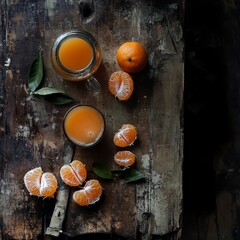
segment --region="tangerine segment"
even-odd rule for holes
[[[84,164],[80,161],[79,160],[75,160],[71,162],[70,165],[66,165],[62,166],[60,170],[60,174],[62,181],[66,184],[70,186],[78,186],[82,184],[86,179],[87,175],[87,171]]]
[[[122,44],[117,51],[116,58],[120,68],[127,72],[134,73],[134,72],[138,72],[144,69],[147,64],[148,60],[148,55],[144,47],[141,43],[137,42],[127,42],[123,44]]]
[[[44,197],[49,197],[53,196],[57,189],[58,185],[56,177],[51,173],[50,172],[46,172],[45,174],[44,172],[41,178],[40,195]]]
[[[98,180],[93,179],[88,181],[87,181],[83,189],[74,192],[73,196],[73,200],[78,204],[81,206],[88,206],[88,205],[96,203],[100,198],[102,194],[102,187]]]
[[[133,144],[137,137],[137,132],[135,126],[134,126],[130,124],[124,124],[118,131],[114,136],[114,144],[119,147],[125,147],[129,146]]]
[[[24,183],[27,189],[30,194],[30,195],[39,196],[40,196],[41,178],[43,172],[41,168],[42,167],[38,167],[38,168],[33,169],[27,172],[24,176]]]
[[[124,167],[128,167],[132,166],[135,162],[136,156],[135,158],[135,154],[134,154],[130,151],[120,151],[116,153],[114,157],[114,160],[117,165]]]
[[[27,189],[31,195],[43,197],[49,197],[53,196],[56,191],[58,186],[56,177],[51,173],[48,172],[44,173],[43,172],[40,166],[27,172],[24,177],[24,183]]]
[[[121,101],[125,101],[129,99],[131,96],[133,92],[134,88],[134,83],[131,77],[128,73],[121,71],[115,71],[110,77],[108,84],[109,91],[117,98]]]

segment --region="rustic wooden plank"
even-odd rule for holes
[[[149,144],[150,148],[147,154],[142,156],[142,166],[146,168],[146,172],[150,175],[147,184],[137,187],[138,209],[138,218],[140,229],[144,236],[149,234],[149,230],[152,234],[161,235],[177,232],[181,227],[180,222],[181,216],[182,182],[181,184],[182,175],[181,171],[182,163],[182,136],[181,115],[182,107],[183,77],[182,48],[181,39],[182,41],[182,30],[178,18],[176,18],[177,5],[167,5],[167,8],[160,8],[162,18],[161,26],[156,26],[152,39],[159,39],[162,44],[156,47],[154,51],[155,57],[163,60],[161,62],[157,61],[153,63],[153,83],[154,87],[152,97],[148,132],[151,133]],[[150,216],[145,223],[145,214]],[[157,47],[161,49],[161,53],[157,51]]]
[[[1,224],[4,238],[23,239],[37,239],[42,237],[49,223],[49,217],[53,210],[54,200],[43,200],[29,196],[23,185],[22,178],[26,171],[41,165],[44,171],[52,171],[59,179],[59,170],[62,165],[64,138],[62,127],[62,120],[65,112],[70,106],[57,107],[41,98],[29,96],[26,90],[28,70],[39,48],[42,48],[45,65],[45,81],[43,85],[64,88],[67,94],[85,104],[94,105],[102,111],[106,120],[106,132],[102,141],[90,150],[77,148],[74,157],[84,161],[89,171],[89,178],[97,178],[91,171],[92,161],[100,161],[110,168],[116,168],[113,162],[113,156],[117,150],[112,141],[114,133],[125,123],[132,123],[138,128],[138,142],[131,149],[137,156],[137,168],[146,175],[146,181],[128,185],[124,180],[105,181],[100,180],[104,188],[104,196],[98,204],[88,208],[81,208],[71,201],[73,190],[70,195],[67,215],[63,231],[71,236],[92,233],[113,233],[134,239],[138,234],[139,238],[145,239],[153,235],[178,239],[181,233],[182,174],[181,170],[182,158],[182,132],[181,119],[183,88],[183,62],[182,58],[183,44],[181,24],[179,20],[179,1],[173,1],[97,1],[51,1],[47,0],[34,3],[25,3],[14,0],[5,2],[3,16],[6,22],[6,43],[2,56],[10,55],[12,64],[2,72],[2,99],[3,109],[1,117],[1,149],[4,154],[1,157],[1,192],[7,192],[0,196]],[[101,66],[95,76],[102,83],[102,93],[97,97],[90,96],[86,90],[84,82],[68,82],[61,79],[52,68],[50,60],[51,46],[58,35],[65,31],[82,28],[90,32],[96,37],[101,47],[103,58]],[[116,50],[121,43],[132,40],[143,42],[149,53],[149,67],[141,73],[133,75],[135,86],[133,97],[126,103],[117,102],[107,89],[107,81],[112,72],[119,70],[115,58]],[[8,211],[10,206],[13,211]]]
[[[181,136],[180,115],[182,104],[181,93],[176,99],[172,97],[176,91],[182,91],[183,81],[183,65],[181,62],[181,29],[179,21],[172,22],[168,22],[171,17],[176,13],[175,5],[165,9],[154,12],[154,5],[140,4],[136,4],[129,6],[133,9],[128,12],[129,8],[122,7],[116,4],[117,8],[110,11],[115,13],[115,26],[120,26],[129,19],[120,17],[131,12],[139,12],[138,18],[143,20],[138,27],[139,20],[134,20],[131,24],[128,29],[116,30],[122,32],[118,39],[126,38],[122,41],[126,41],[130,30],[132,38],[143,42],[147,46],[154,46],[154,55],[150,65],[150,71],[152,71],[152,76],[136,76],[136,81],[140,84],[136,86],[137,103],[139,107],[131,109],[132,115],[124,114],[126,110],[116,102],[112,103],[114,105],[108,107],[109,112],[118,117],[118,122],[130,121],[138,126],[141,125],[139,132],[141,146],[136,146],[134,150],[143,159],[145,165],[149,160],[153,165],[150,171],[152,175],[152,169],[156,170],[153,180],[154,183],[147,183],[145,187],[141,184],[137,187],[138,209],[138,220],[141,227],[145,214],[157,212],[156,217],[153,221],[154,225],[150,234],[158,234],[163,235],[168,233],[169,231],[173,232],[178,231],[181,208]],[[111,217],[104,220],[98,218],[98,224],[94,227],[94,221],[91,226],[86,220],[89,215],[89,211],[84,216],[78,213],[74,207],[72,211],[76,213],[77,217],[74,222],[82,222],[84,219],[87,223],[86,228],[83,223],[79,232],[89,231],[88,228],[92,231],[104,231],[112,229],[119,234],[123,233],[130,237],[135,227],[133,223],[131,226],[121,223],[122,219],[114,220],[115,216],[111,216],[111,213],[101,205],[101,210]],[[123,206],[134,200],[133,195],[127,191],[124,184],[118,185],[115,183],[115,187],[125,192],[128,198],[121,197]],[[109,204],[111,202],[120,201],[115,197],[120,198],[119,193],[110,186],[107,187],[112,191],[105,194],[111,197],[105,201]],[[160,49],[166,56],[164,67],[165,67],[161,76],[158,71],[154,72],[154,70],[160,67],[160,62],[154,59],[160,58]],[[151,193],[143,195],[148,198],[150,202],[146,201],[147,209],[142,209],[142,205],[141,198],[143,193],[142,189],[148,189],[150,184]],[[159,190],[156,194],[155,190],[163,180],[163,185],[170,185],[173,187],[170,192]],[[128,222],[128,216],[133,219],[134,213],[130,212],[134,208],[132,203],[124,215],[124,221]],[[168,128],[173,128],[173,133],[169,139],[165,139],[168,134]],[[156,142],[161,142],[161,136],[163,142],[156,146],[149,148],[149,144]],[[150,33],[144,21],[148,22],[153,29]],[[112,49],[106,48],[106,56],[111,55]],[[156,136],[153,139],[149,138],[149,133],[155,132]],[[153,81],[155,85],[154,91],[148,84]],[[152,19],[162,24],[154,26]],[[151,128],[151,122],[160,124]],[[146,18],[151,12],[153,15],[151,19]],[[173,55],[172,59],[168,61],[168,54]],[[172,175],[171,169],[175,169],[176,175]],[[145,36],[150,34],[150,38],[146,41]],[[159,113],[155,106],[161,106]],[[166,12],[171,15],[164,19]],[[158,39],[159,42],[151,41],[150,39]],[[111,140],[112,131],[107,137]],[[119,44],[111,46],[116,49]],[[155,97],[155,101],[151,103],[151,99]],[[119,216],[116,208],[115,212],[117,217]],[[101,8],[98,4],[99,12],[101,12]],[[114,124],[117,125],[116,116]],[[171,40],[177,45],[172,45]],[[163,89],[161,84],[166,84]],[[179,133],[179,139],[175,134]],[[172,198],[172,204],[168,205]],[[150,160],[149,154],[153,156]],[[139,166],[141,170],[141,164],[139,161]],[[164,47],[163,44],[170,44]],[[165,24],[165,28],[160,28]],[[158,79],[158,74],[162,80]],[[152,103],[152,108],[148,108]],[[170,125],[166,123],[170,120]],[[118,127],[113,126],[113,130]],[[160,128],[163,132],[158,132]],[[166,178],[161,181],[161,177]],[[113,33],[115,29],[113,25]],[[174,70],[171,66],[175,66]],[[106,122],[110,122],[109,118]],[[165,176],[166,173],[170,175]]]
[[[39,19],[35,18],[38,11],[41,11],[41,4],[23,4],[12,1],[2,1],[1,7],[2,25],[2,39],[3,48],[1,52],[2,64],[9,58],[12,60],[8,66],[1,66],[2,73],[1,78],[1,145],[1,182],[0,186],[1,190],[0,200],[1,226],[3,239],[36,239],[42,232],[42,228],[43,200],[35,198],[28,195],[23,187],[23,176],[26,171],[36,165],[40,165],[41,159],[35,159],[33,152],[33,145],[31,141],[36,130],[31,126],[34,125],[31,108],[27,99],[26,88],[26,82],[28,66],[35,53],[36,46],[36,42],[41,40],[36,33],[41,29]],[[37,162],[32,161],[34,158]]]

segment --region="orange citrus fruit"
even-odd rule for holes
[[[124,167],[128,167],[132,166],[135,162],[136,156],[135,158],[135,154],[134,154],[130,151],[119,151],[115,154],[114,159],[115,163],[119,166]]]
[[[55,176],[52,173],[48,172],[43,173],[41,167],[38,167],[27,172],[24,176],[24,183],[27,189],[31,195],[43,197],[52,197],[56,191],[58,186],[57,180]]]
[[[78,204],[81,206],[87,206],[96,203],[100,198],[102,194],[102,187],[98,180],[93,179],[88,181],[87,181],[83,189],[74,192],[73,196],[73,200]]]
[[[117,98],[121,101],[125,101],[129,99],[131,96],[133,92],[134,88],[134,83],[131,76],[127,73],[122,71],[115,71],[110,77],[108,84],[109,91]]]
[[[40,195],[44,197],[49,197],[53,196],[57,189],[58,184],[57,181],[56,177],[51,173],[50,172],[46,172],[42,174],[41,180]]]
[[[133,144],[137,137],[137,132],[135,126],[134,126],[130,124],[124,124],[118,131],[114,136],[114,140],[113,140],[115,145],[119,147],[125,147],[129,146]]]
[[[129,73],[139,72],[144,69],[147,64],[148,60],[148,55],[145,48],[144,47],[141,43],[137,42],[127,42],[123,44],[122,44],[117,51],[116,56],[117,61],[120,68]]]
[[[62,181],[66,184],[70,186],[78,186],[82,184],[86,179],[87,175],[87,171],[84,164],[80,161],[79,160],[75,160],[71,162],[70,165],[66,165],[62,166],[60,170],[60,174]]]

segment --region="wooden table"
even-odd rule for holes
[[[181,21],[182,7],[178,0],[158,1],[129,0],[125,1],[28,1],[8,0],[1,3],[1,43],[0,47],[1,57],[0,104],[0,165],[0,239],[44,239],[44,233],[49,224],[55,203],[54,199],[42,199],[29,195],[23,183],[23,176],[30,169],[41,166],[44,171],[52,171],[59,179],[59,170],[63,163],[64,137],[62,126],[63,115],[72,104],[60,106],[54,105],[43,98],[30,95],[28,91],[28,74],[31,65],[40,48],[43,52],[45,74],[43,85],[63,89],[69,95],[82,103],[95,106],[103,112],[106,122],[106,130],[103,140],[96,147],[89,149],[76,149],[75,156],[86,164],[90,176],[96,178],[91,169],[92,162],[100,162],[112,169],[116,168],[112,158],[118,149],[113,145],[113,134],[125,123],[130,123],[136,126],[138,131],[138,140],[131,149],[137,156],[137,169],[145,175],[145,181],[129,184],[119,178],[111,181],[99,179],[104,188],[103,198],[97,205],[87,208],[78,207],[72,200],[73,189],[69,197],[68,209],[63,227],[64,233],[68,236],[73,236],[91,233],[117,234],[130,239],[148,239],[152,236],[164,236],[170,239],[179,239],[181,234],[182,194],[182,176],[183,144],[182,139],[183,73],[183,37]],[[53,70],[50,60],[51,46],[58,35],[72,29],[84,29],[92,33],[99,42],[102,52],[102,63],[95,76],[101,82],[102,88],[101,94],[96,98],[87,93],[84,82],[68,82],[61,79]],[[112,72],[120,70],[115,58],[117,48],[126,41],[139,41],[145,46],[149,54],[149,65],[143,72],[133,75],[135,89],[132,98],[126,102],[119,102],[108,92],[107,83]]]

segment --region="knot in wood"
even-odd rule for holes
[[[86,18],[90,17],[93,13],[94,12],[94,8],[92,3],[84,2],[80,2],[79,6],[79,10],[80,14],[82,17],[82,18]]]

